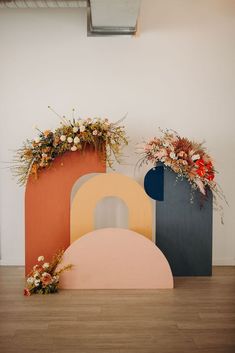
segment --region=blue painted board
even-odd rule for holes
[[[164,200],[164,167],[161,165],[156,167],[149,170],[145,176],[144,181],[144,187],[146,192],[151,198],[155,200],[162,201]]]
[[[212,273],[212,229],[213,207],[213,197],[212,193],[208,188],[206,199],[197,189],[194,194],[194,202],[190,204],[191,191],[191,187],[186,179],[176,181],[176,175],[170,168],[164,168],[164,201],[156,201],[156,244],[166,256],[171,267],[174,276],[210,276]],[[156,188],[159,186],[153,182]]]

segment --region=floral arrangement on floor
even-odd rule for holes
[[[59,270],[57,270],[57,266],[61,263],[63,257],[64,251],[62,250],[55,255],[50,263],[44,261],[44,256],[38,256],[38,263],[34,266],[32,270],[27,277],[27,284],[24,290],[24,295],[29,296],[32,294],[45,294],[54,293],[58,292],[59,278],[61,273],[72,268],[71,264],[65,266]]]
[[[181,136],[176,132],[172,130],[160,130],[162,137],[155,137],[144,144],[144,146],[141,150],[142,157],[140,161],[139,160],[140,165],[151,163],[156,166],[159,162],[163,163],[165,167],[169,167],[176,173],[178,177],[186,178],[191,185],[193,191],[198,189],[201,193],[201,194],[205,196],[207,187],[212,191],[215,199],[217,195],[221,199],[226,200],[221,188],[219,186],[214,180],[216,171],[212,159],[205,148],[202,143],[195,142]],[[217,208],[221,208],[217,202]],[[193,192],[192,196],[191,200],[193,200]]]
[[[101,158],[105,160],[110,168],[113,164],[113,157],[119,163],[123,146],[128,144],[128,140],[126,134],[124,126],[119,125],[122,119],[115,123],[111,123],[107,118],[92,118],[67,120],[65,116],[61,117],[49,107],[54,113],[60,117],[61,121],[60,126],[54,131],[49,130],[41,131],[38,128],[39,136],[35,139],[31,140],[27,140],[23,143],[23,147],[17,150],[13,162],[12,168],[13,175],[17,177],[20,185],[24,185],[27,181],[30,175],[34,175],[36,179],[39,171],[50,166],[54,159],[68,151],[77,152],[85,149],[87,145],[93,146],[100,154]]]

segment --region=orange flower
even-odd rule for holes
[[[45,137],[49,137],[48,136],[51,132],[51,130],[45,130],[43,133]]]
[[[50,147],[49,146],[42,149],[43,154],[44,153],[46,153],[50,151]]]
[[[40,265],[36,264],[33,268],[34,271],[40,272],[44,271],[43,267]]]
[[[24,152],[24,156],[27,158],[31,158],[32,156],[32,151],[30,149],[26,149]]]
[[[35,178],[37,178],[37,172],[38,168],[37,164],[34,163],[32,166],[31,171],[31,173],[35,175]]]
[[[190,179],[192,180],[196,177],[197,173],[197,168],[193,167],[189,172],[188,174]]]
[[[54,141],[54,145],[57,145],[60,141],[60,137],[59,136],[55,136]]]

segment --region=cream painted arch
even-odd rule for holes
[[[128,224],[128,228],[143,235],[152,241],[152,203],[142,187],[130,177],[116,173],[105,173],[94,176],[83,184],[76,192],[71,205],[70,222],[70,241],[71,243],[88,233],[94,230],[94,211],[97,204],[102,198],[112,196],[117,197],[123,200],[127,206],[129,211]]]

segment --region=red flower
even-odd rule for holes
[[[201,167],[205,165],[205,161],[204,163],[203,159],[200,159],[196,161],[195,164],[199,167]]]
[[[211,162],[210,162],[206,164],[206,167],[208,171],[209,171],[213,169],[213,166]]]
[[[206,172],[204,167],[200,166],[202,167],[198,168],[197,173],[200,177],[203,177],[204,176]]]
[[[213,174],[215,173],[211,173],[207,175],[206,178],[210,181],[214,180],[215,175]]]
[[[30,296],[31,294],[28,288],[24,288],[24,296]]]

